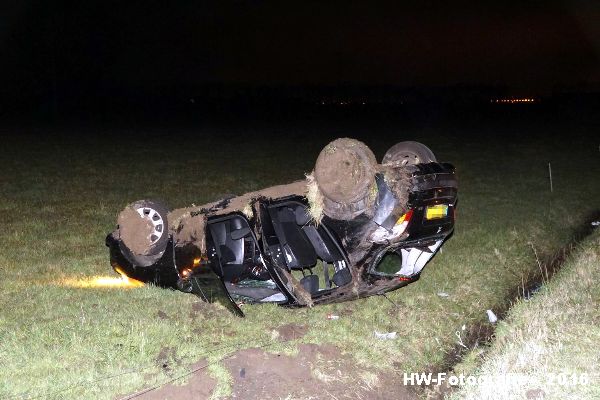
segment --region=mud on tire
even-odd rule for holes
[[[141,266],[147,266],[152,264],[162,256],[168,243],[169,237],[167,216],[168,210],[166,206],[160,202],[153,200],[140,200],[128,205],[118,216],[118,222],[120,242],[120,246],[127,258],[136,265]]]
[[[323,196],[323,207],[324,213],[333,218],[344,220],[353,218],[369,208],[372,191],[375,186],[375,178],[377,162],[373,152],[363,143],[357,140],[348,138],[337,139],[326,145],[317,158],[314,173],[314,177],[319,189]]]

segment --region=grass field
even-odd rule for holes
[[[378,137],[370,136],[371,128],[271,127],[268,135],[253,129],[203,128],[194,133],[157,130],[150,132],[77,132],[68,134],[22,135],[17,130],[4,138],[0,152],[0,277],[0,398],[56,398],[111,399],[172,379],[197,360],[207,360],[208,371],[218,382],[213,398],[230,394],[232,379],[221,360],[241,349],[260,346],[269,351],[295,352],[299,343],[331,343],[354,357],[357,363],[384,373],[399,373],[443,368],[458,347],[456,334],[486,322],[485,309],[503,310],[521,283],[539,272],[532,247],[543,258],[571,240],[573,235],[600,206],[600,155],[594,127],[565,124],[531,131],[529,126],[501,125],[471,128],[466,134],[457,129],[423,129],[401,132],[395,126],[378,126]],[[152,287],[132,288],[72,287],[73,281],[85,282],[97,276],[112,276],[103,237],[114,228],[117,214],[130,201],[142,198],[161,198],[173,208],[210,201],[225,193],[241,193],[298,179],[311,170],[321,146],[339,135],[361,138],[381,157],[388,147],[401,140],[421,140],[432,148],[440,160],[454,162],[460,178],[458,218],[455,234],[427,267],[418,282],[388,295],[391,302],[381,296],[311,309],[289,309],[268,305],[245,306],[246,319],[238,319],[218,305],[205,305],[192,296]],[[306,336],[283,344],[272,332],[290,322],[309,326]],[[373,338],[373,331],[398,331],[398,340],[378,341]],[[166,373],[158,356],[169,349],[171,368]],[[552,162],[554,192],[550,193],[546,163]],[[552,132],[568,131],[567,139],[553,139]],[[342,317],[332,322],[325,317],[331,312]]]
[[[529,399],[534,398],[555,399],[600,399],[600,356],[596,347],[600,339],[600,287],[597,283],[600,279],[600,232],[596,232],[579,246],[564,266],[551,281],[544,285],[541,291],[528,301],[521,301],[512,307],[506,320],[501,322],[497,330],[495,341],[486,355],[484,363],[474,371],[468,371],[474,376],[498,377],[509,376],[515,378],[502,385],[493,384],[467,385],[462,390],[453,394],[453,399]]]

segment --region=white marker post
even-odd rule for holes
[[[548,163],[549,177],[550,185],[550,189],[552,193],[553,191],[553,185],[552,174],[551,163]]]

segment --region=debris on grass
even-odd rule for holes
[[[466,349],[468,349],[468,348],[463,341],[461,334],[461,331],[457,330],[456,332],[455,330],[455,336],[456,336],[458,340],[456,343],[462,347]],[[465,325],[463,325],[462,328],[463,332],[465,329]]]
[[[493,324],[497,322],[498,320],[497,316],[495,314],[492,310],[488,309],[486,311],[488,318],[489,322]]]
[[[374,331],[374,336],[379,339],[382,340],[392,340],[396,339],[397,336],[397,332],[393,332],[381,333],[377,331]]]
[[[446,298],[449,297],[449,294],[445,292],[439,292],[436,294],[440,297]]]
[[[523,290],[523,299],[524,301],[528,301],[536,294],[542,289],[542,284],[541,282],[537,282],[535,283],[529,287]]]

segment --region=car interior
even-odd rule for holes
[[[307,206],[299,202],[291,201],[273,203],[262,210],[269,218],[262,218],[263,223],[262,228],[265,246],[277,268],[284,268],[296,275],[300,274],[299,278],[302,285],[311,295],[317,295],[322,291],[345,285],[351,282],[352,278],[347,262],[340,247],[331,233],[324,224],[316,225],[310,216]],[[330,279],[330,267],[332,267],[332,275]]]
[[[297,275],[303,288],[312,295],[317,295],[323,291],[346,285],[351,282],[352,278],[347,262],[340,247],[331,233],[323,224],[317,226],[311,219],[306,206],[299,202],[288,201],[282,203],[260,204],[263,239],[266,254],[276,268],[282,268],[293,274]],[[280,291],[263,262],[258,242],[245,217],[241,215],[231,215],[224,217],[210,220],[208,226],[210,235],[207,239],[209,248],[213,248],[215,259],[226,287],[232,296],[238,300],[250,302],[284,302],[288,300]]]

